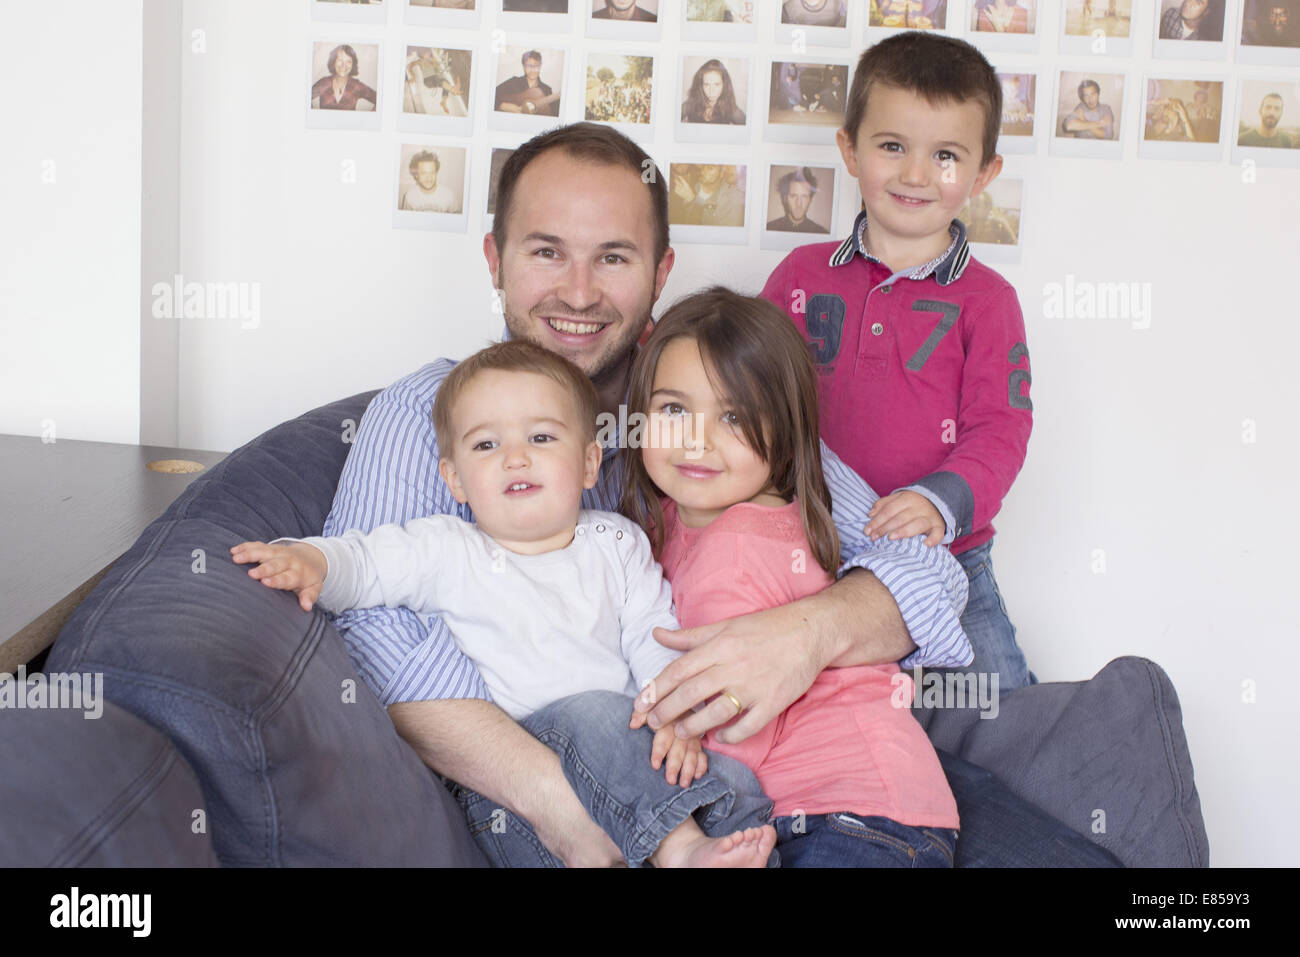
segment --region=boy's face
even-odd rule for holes
[[[487,370],[470,379],[455,402],[452,417],[454,439],[449,449],[443,449],[439,470],[457,501],[470,504],[476,523],[492,538],[511,549],[533,554],[565,546],[569,542],[580,507],[582,490],[596,485],[602,450],[577,420],[576,401],[554,380],[540,373]]]
[[[984,113],[977,101],[932,105],[912,91],[878,83],[873,84],[855,143],[840,129],[836,139],[849,172],[857,179],[867,209],[870,234],[875,237],[920,242],[933,237],[947,237],[948,225],[968,199],[982,191],[1001,169],[1002,159],[998,155],[982,169]]]

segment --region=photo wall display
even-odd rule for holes
[[[393,223],[401,228],[464,229],[475,215],[490,229],[497,173],[514,145],[558,123],[582,120],[612,125],[650,151],[670,147],[660,167],[670,186],[675,242],[744,243],[757,233],[760,249],[784,249],[832,237],[857,188],[844,169],[834,138],[844,121],[854,61],[864,47],[902,29],[958,34],[984,51],[997,70],[1003,102],[998,150],[1005,156],[1037,154],[1044,139],[1048,155],[1119,160],[1127,137],[1141,159],[1240,162],[1300,167],[1300,0],[960,0],[412,0],[306,0],[319,33],[307,45],[306,125],[313,128],[375,131],[396,116]],[[1027,174],[1004,172],[971,209],[971,239],[993,260],[1019,255]],[[1148,16],[1153,58],[1275,66],[1244,71],[1126,70],[1133,52],[1134,16]],[[1042,54],[1044,25],[1074,61],[1017,60],[1016,54]],[[683,41],[669,49],[660,41],[669,18]],[[475,129],[499,133],[486,150],[471,143]],[[487,180],[470,200],[471,168]],[[756,154],[740,149],[757,143],[787,145]],[[388,24],[411,27],[400,43]]]

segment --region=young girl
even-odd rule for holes
[[[815,593],[833,582],[840,549],[820,460],[816,381],[808,347],[791,321],[772,304],[717,287],[677,303],[661,318],[634,363],[628,399],[629,413],[648,415],[647,441],[629,449],[622,512],[644,527],[671,586],[679,622],[684,629],[781,605]],[[951,866],[959,822],[956,805],[932,745],[911,713],[891,701],[911,701],[910,679],[893,664],[825,669],[802,697],[760,731],[739,744],[725,744],[709,733],[705,747],[748,764],[772,801],[782,866]]]

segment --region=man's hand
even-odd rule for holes
[[[676,736],[673,726],[669,725],[655,732],[652,746],[651,763],[654,769],[659,769],[667,757],[666,776],[667,783],[687,787],[707,772],[707,756],[698,737],[680,738]]]
[[[304,543],[273,545],[260,542],[243,542],[231,548],[233,562],[241,564],[259,562],[258,567],[249,569],[249,576],[272,588],[297,591],[300,605],[304,611],[310,611],[321,590],[327,570],[325,555],[314,546]]]
[[[784,606],[678,632],[656,627],[653,637],[663,645],[688,652],[668,665],[638,696],[630,725],[633,729],[647,723],[655,730],[666,727],[701,701],[709,704],[677,723],[675,730],[677,737],[699,737],[710,729],[729,722],[738,715],[733,701],[721,694],[724,690],[739,699],[747,709],[740,721],[718,733],[718,740],[728,743],[742,741],[761,729],[803,694],[835,655],[798,611],[801,601]]]
[[[891,541],[911,537],[920,534],[926,534],[925,545],[936,546],[943,538],[946,532],[946,524],[936,507],[921,494],[908,490],[903,490],[877,500],[868,513],[870,520],[864,530],[874,541],[887,534]]]

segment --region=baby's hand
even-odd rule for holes
[[[270,587],[297,592],[300,606],[306,611],[310,611],[321,590],[327,570],[327,562],[323,553],[314,546],[303,543],[273,545],[260,542],[243,542],[230,549],[234,563],[260,562],[257,567],[249,569],[249,575]]]
[[[659,769],[667,755],[666,779],[668,783],[687,787],[707,772],[707,756],[698,737],[684,739],[676,737],[671,724],[655,732],[652,747],[651,762],[653,768]]]
[[[870,520],[864,530],[873,541],[886,534],[892,541],[924,533],[926,546],[934,546],[942,540],[946,531],[946,524],[937,509],[927,498],[913,491],[903,490],[877,500],[869,512]]]

